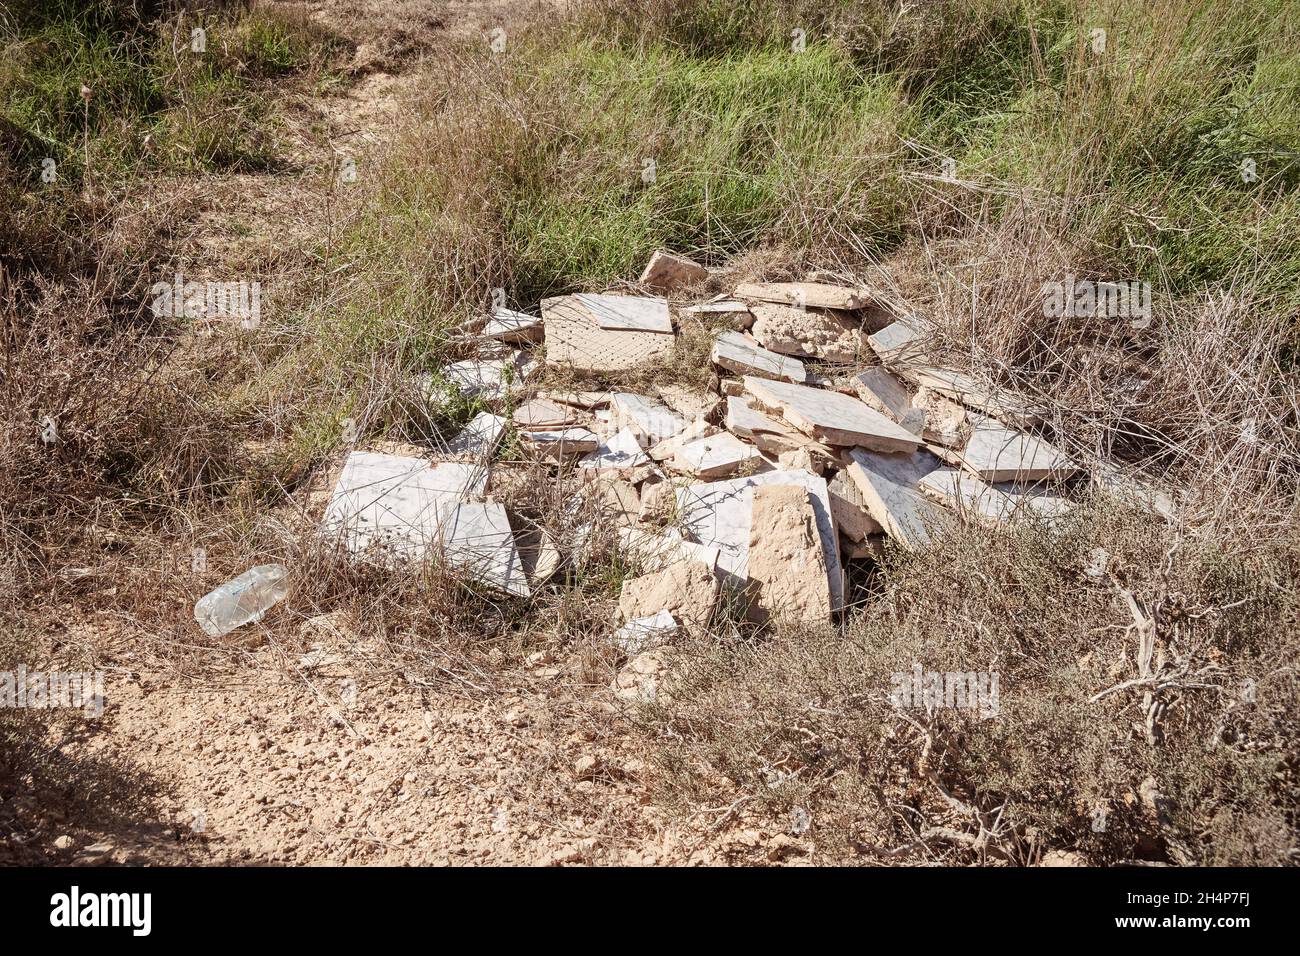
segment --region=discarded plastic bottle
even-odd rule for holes
[[[279,564],[268,564],[254,567],[210,592],[198,601],[194,608],[194,617],[205,633],[213,637],[219,637],[247,624],[261,620],[269,609],[286,597],[288,592],[288,569]]]

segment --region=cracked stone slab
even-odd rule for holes
[[[600,471],[611,470],[628,470],[650,464],[651,460],[642,447],[635,433],[630,429],[624,428],[602,443],[578,463],[580,468]]]
[[[764,348],[740,332],[728,331],[723,333],[715,340],[711,354],[712,363],[731,372],[799,383],[807,380],[807,372],[801,360],[776,353]]]
[[[613,414],[612,422],[618,429],[630,429],[644,447],[648,447],[680,433],[688,426],[688,421],[675,413],[665,404],[655,399],[630,393],[612,393],[610,407]]]
[[[677,490],[679,514],[688,533],[698,542],[718,549],[718,568],[732,588],[743,589],[748,578],[748,561],[752,515],[753,489],[761,485],[776,484],[791,484],[803,486],[810,494],[819,538],[825,555],[832,608],[837,610],[843,605],[844,585],[839,558],[838,545],[826,482],[823,478],[803,470],[780,469],[754,475],[715,482],[693,485]]]
[[[1060,451],[1041,439],[1016,431],[990,420],[984,420],[976,425],[965,447],[957,455],[962,465],[974,475],[989,483],[1012,480],[1021,481],[1034,481],[1071,474],[1078,468]]]
[[[761,456],[759,449],[742,441],[730,432],[722,432],[717,434],[701,437],[682,445],[675,453],[672,460],[674,467],[681,471],[706,479],[724,478],[736,473],[744,463]]]
[[[425,459],[354,450],[346,460],[321,522],[322,533],[339,537],[347,551],[358,554],[375,548],[387,557],[403,560],[423,560],[440,539],[439,529],[445,516],[464,500],[483,495],[488,477],[487,469],[474,462],[431,462]]]
[[[506,358],[472,359],[451,363],[443,368],[441,378],[466,397],[481,397],[493,401],[503,399],[511,390],[521,387],[531,376],[537,367],[532,357],[520,352]],[[433,373],[425,373],[421,378],[426,395],[431,393],[435,380]]]
[[[639,284],[659,292],[672,292],[701,282],[708,278],[708,268],[686,257],[663,250],[659,250],[653,253],[640,278]]]
[[[910,431],[919,434],[923,426],[924,415],[913,405],[912,396],[900,378],[882,367],[877,366],[867,369],[852,378],[850,384],[861,400],[870,407],[883,414]]]
[[[443,521],[441,539],[442,555],[447,564],[463,571],[478,581],[514,596],[528,597],[531,591],[504,505],[489,502],[460,504],[450,511]]]
[[[864,307],[872,298],[862,290],[843,286],[814,282],[780,282],[776,283],[749,283],[738,286],[732,294],[737,298],[784,304],[800,307],[854,310]]]
[[[912,451],[922,444],[921,438],[854,397],[839,392],[746,376],[743,381],[746,390],[763,410],[777,411],[784,420],[796,429],[824,443],[842,446],[859,446],[882,451]]]
[[[850,451],[848,473],[860,491],[869,513],[891,537],[910,550],[922,547],[930,540],[930,530],[943,516],[942,510],[920,491],[920,481],[939,466],[939,460],[925,449],[906,454],[887,454],[856,448]]]

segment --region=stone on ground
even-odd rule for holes
[[[785,282],[781,283],[749,283],[738,286],[733,294],[737,298],[792,305],[798,307],[852,310],[864,307],[870,300],[861,290],[826,283],[808,282]]]
[[[631,620],[615,631],[611,639],[612,643],[627,655],[633,656],[669,643],[681,627],[669,611],[665,609],[654,614]]]
[[[849,452],[850,462],[848,473],[862,494],[864,502],[871,516],[880,523],[888,534],[909,550],[914,550],[925,545],[929,540],[930,527],[942,519],[942,510],[923,495],[919,487],[922,478],[939,467],[939,460],[928,451],[921,450],[908,454],[887,454],[856,448]]]
[[[707,279],[708,271],[706,267],[686,257],[662,250],[653,253],[639,280],[641,285],[661,293],[671,293],[695,285]]]
[[[976,424],[967,445],[958,453],[962,465],[973,474],[986,482],[1014,481],[1035,481],[1073,473],[1078,469],[1064,454],[1043,440],[1011,429],[989,420]]]
[[[868,512],[864,498],[861,492],[845,471],[840,471],[829,480],[828,485],[832,515],[840,534],[855,542],[861,542],[870,536],[883,532],[883,526]]]
[[[750,616],[760,622],[775,618],[804,622],[828,622],[832,612],[827,564],[810,496],[804,485],[775,485],[757,486],[753,492],[748,561]]]
[[[777,412],[788,423],[801,432],[828,444],[844,446],[859,446],[882,451],[908,451],[916,449],[922,443],[919,437],[853,397],[837,392],[746,376],[744,382],[746,390],[764,410]]]
[[[698,438],[682,445],[673,456],[672,463],[675,468],[685,473],[706,479],[716,479],[733,475],[746,463],[761,456],[759,450],[727,432]]]
[[[474,579],[506,593],[521,597],[529,597],[530,589],[504,505],[489,502],[461,504],[448,514],[443,523],[441,546],[444,560],[451,566],[463,570]]]
[[[854,322],[838,315],[823,311],[760,303],[752,308],[755,319],[751,334],[763,347],[780,354],[842,362],[856,362],[869,351],[865,338]]]
[[[673,328],[666,299],[658,297],[580,293],[574,296],[577,302],[587,309],[600,329],[607,331],[622,331],[645,332],[673,335]]]
[[[690,628],[705,628],[709,624],[717,604],[719,593],[719,580],[704,562],[684,559],[659,570],[624,582],[619,601],[619,620],[629,621],[649,616],[666,609],[677,621]]]
[[[802,361],[767,350],[742,333],[733,330],[722,333],[714,342],[711,357],[713,364],[735,373],[799,383],[806,381],[807,373]]]
[[[577,296],[563,296],[542,300],[542,313],[545,329],[546,360],[548,365],[577,372],[602,373],[640,369],[655,358],[671,353],[676,338],[672,333],[605,329],[601,327],[595,314]]]

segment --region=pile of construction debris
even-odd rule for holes
[[[926,331],[920,320],[889,315],[867,290],[823,282],[741,284],[732,294],[672,309],[666,295],[701,286],[710,273],[691,260],[656,252],[639,285],[661,295],[575,294],[542,300],[540,317],[500,308],[460,334],[479,354],[428,376],[424,388],[456,390],[494,410],[479,413],[432,458],[353,451],[329,501],[323,525],[352,551],[418,561],[432,554],[503,593],[526,597],[566,560],[578,560],[595,522],[589,519],[563,550],[544,532],[514,528],[504,505],[493,501],[493,458],[512,429],[525,456],[546,463],[557,482],[571,482],[575,499],[606,502],[620,545],[647,573],[625,582],[611,639],[630,656],[647,652],[679,632],[706,626],[724,589],[742,599],[755,620],[831,621],[845,601],[845,562],[878,556],[886,535],[905,548],[918,548],[944,520],[1005,521],[1021,515],[1050,523],[1071,508],[1060,483],[1079,470],[1062,452],[1031,432],[1039,416],[1025,401],[991,392],[960,372],[932,365],[924,353]],[[717,389],[705,395],[666,385],[649,394],[617,390],[619,376],[673,356],[679,324],[690,320],[722,328],[711,347]],[[593,384],[589,391],[538,387],[549,377]]]

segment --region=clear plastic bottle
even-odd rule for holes
[[[195,619],[208,636],[219,637],[247,624],[261,620],[269,609],[286,597],[288,592],[288,569],[279,564],[268,564],[254,567],[210,592],[198,601],[194,608]]]

